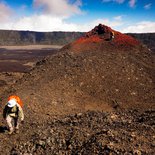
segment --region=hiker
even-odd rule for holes
[[[110,40],[112,41],[114,38],[114,32],[112,30],[110,33]]]
[[[3,117],[6,121],[9,128],[9,134],[12,134],[14,130],[15,127],[15,133],[19,133],[19,124],[22,123],[23,123],[24,118],[24,114],[21,106],[17,101],[15,98],[11,98],[7,103],[3,111]]]

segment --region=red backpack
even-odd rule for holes
[[[12,99],[16,100],[17,103],[22,107],[23,107],[23,104],[21,100],[18,96],[14,95],[13,95],[9,97],[8,100],[8,101]]]

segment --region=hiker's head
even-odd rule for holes
[[[15,106],[17,104],[15,100],[11,99],[13,100],[9,100],[7,104],[7,106],[11,108]]]

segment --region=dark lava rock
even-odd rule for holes
[[[143,154],[154,154],[154,149],[153,145],[155,130],[152,126],[146,125],[143,121],[143,124],[139,123],[134,123],[138,120],[132,116],[131,112],[127,113],[119,112],[121,113],[105,113],[101,112],[87,111],[89,112],[72,115],[69,115],[63,118],[59,118],[54,121],[48,121],[48,124],[45,124],[46,128],[42,126],[40,129],[37,129],[37,133],[32,136],[29,141],[25,143],[21,143],[17,145],[12,149],[11,154],[68,154],[77,155],[81,154],[86,155],[104,155],[115,154],[113,155],[136,154],[138,155]],[[137,117],[139,115],[135,114]]]

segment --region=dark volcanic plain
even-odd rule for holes
[[[27,46],[0,46],[0,72],[28,72],[33,67],[36,62],[40,60],[49,55],[51,55],[57,52],[62,46],[42,45],[31,45]]]

